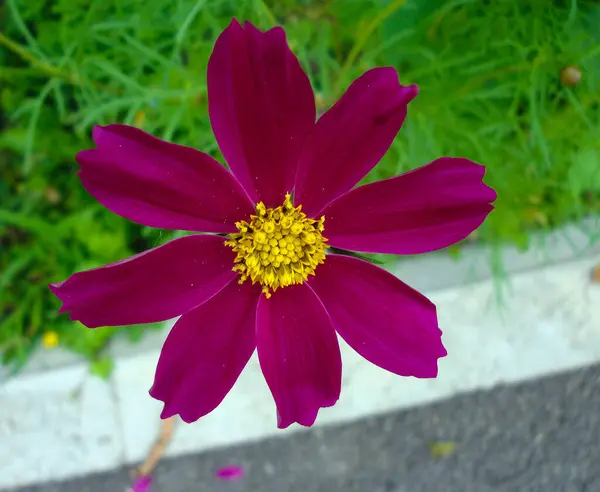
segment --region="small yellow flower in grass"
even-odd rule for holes
[[[42,339],[42,344],[46,349],[50,349],[55,347],[58,346],[59,342],[59,337],[57,333],[53,331],[49,331],[44,333]]]

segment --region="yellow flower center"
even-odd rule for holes
[[[314,275],[316,267],[324,262],[325,256],[326,239],[322,235],[325,217],[316,220],[308,218],[301,210],[301,206],[293,207],[290,194],[286,194],[283,205],[275,208],[268,208],[261,202],[256,205],[256,215],[251,215],[249,222],[243,221],[235,223],[239,233],[230,234],[230,239],[226,243],[237,254],[233,271],[240,273],[240,284],[249,278],[253,284],[259,282],[267,298],[279,288],[305,282],[309,275]]]

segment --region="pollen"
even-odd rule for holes
[[[267,298],[271,297],[271,293],[281,288],[307,281],[309,275],[314,275],[317,266],[325,261],[325,251],[327,239],[323,236],[325,216],[317,220],[308,218],[301,210],[302,206],[293,207],[290,194],[287,194],[282,205],[275,208],[268,208],[261,202],[256,205],[256,215],[251,215],[248,221],[236,222],[238,232],[229,235],[229,240],[224,243],[231,247],[236,254],[233,270],[240,275],[239,284],[249,279],[253,284],[258,283],[262,286],[262,290]]]

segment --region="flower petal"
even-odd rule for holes
[[[160,228],[223,233],[236,231],[234,223],[254,211],[252,204],[240,185],[229,171],[208,155],[193,149],[166,142],[136,128],[114,124],[103,127],[95,126],[93,135],[97,148],[80,152],[76,158],[81,167],[80,178],[85,189],[108,209],[126,218],[147,226]]]
[[[283,201],[286,192],[291,192],[299,154],[307,136],[314,126],[316,115],[315,103],[309,80],[293,53],[289,49],[283,29],[278,27],[263,33],[247,22],[243,27],[234,19],[217,40],[208,65],[208,97],[210,118],[215,136],[229,167],[255,202],[262,200],[267,207],[279,206]]]
[[[112,264],[75,274],[65,281],[50,285],[51,290],[63,303],[60,312],[71,311],[70,319],[79,321],[88,327],[114,326],[162,321],[180,315],[201,304],[211,297],[237,275],[232,270],[234,256],[232,250],[224,244],[224,238],[211,235],[190,235],[173,240],[161,246]]]
[[[356,188],[332,202],[322,212],[325,216],[325,234],[331,246],[354,251],[399,254],[419,254],[443,248],[462,240],[479,227],[494,207],[489,203],[496,199],[496,192],[481,182],[486,168],[463,158],[440,158],[432,163],[396,177]]]
[[[238,465],[228,465],[218,469],[215,474],[217,478],[228,481],[233,480],[241,479],[244,475],[245,471],[243,467]]]
[[[263,296],[259,300],[257,315],[257,345],[260,364],[277,406],[279,428],[285,428],[295,422],[305,426],[311,426],[315,421],[319,408],[331,406],[339,399],[341,388],[341,357],[337,338],[329,317],[322,304],[312,290],[305,284],[282,288],[267,299]]]
[[[149,476],[141,476],[136,478],[130,492],[149,492],[151,488],[152,482],[152,478]]]
[[[417,85],[403,86],[399,84],[397,72],[391,67],[371,69],[353,82],[339,101],[318,120],[313,134],[305,146],[305,150],[300,159],[295,185],[295,204],[302,204],[304,211],[310,216],[316,216],[325,205],[357,184],[384,156],[398,132],[407,114],[407,105],[418,93]]]
[[[425,297],[386,271],[357,258],[332,254],[327,256],[325,263],[319,266],[315,276],[309,283],[323,303],[333,322],[335,329],[346,342],[363,357],[379,367],[399,375],[423,378],[433,378],[437,376],[437,359],[447,354],[441,342],[441,332],[438,326],[435,306]]]
[[[185,422],[193,422],[215,409],[221,402],[233,386],[252,354],[256,345],[255,331],[256,309],[260,291],[248,281],[241,285],[235,279],[208,301],[182,316],[177,322],[169,334],[161,352],[153,387],[150,391],[151,396],[165,403],[161,418],[168,418],[178,413]]]

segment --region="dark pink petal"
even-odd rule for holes
[[[313,94],[308,78],[294,55],[288,47],[283,29],[278,27],[263,33],[247,22],[243,27],[234,19],[217,40],[208,65],[208,97],[210,118],[217,141],[230,168],[254,201],[263,200],[267,207],[278,206],[283,202],[285,193],[292,191],[299,153],[315,122],[316,112]]]
[[[76,273],[63,282],[50,285],[50,289],[64,304],[59,312],[71,312],[70,319],[79,321],[88,327],[113,326],[163,321],[182,314],[203,303],[221,289],[236,275],[232,270],[234,256],[230,247],[224,245],[224,238],[211,235],[192,235],[178,238],[163,245],[118,262],[94,269]]]
[[[325,205],[357,184],[384,156],[398,132],[407,114],[407,105],[418,93],[417,85],[400,86],[395,68],[385,67],[370,70],[353,82],[338,102],[318,120],[314,133],[307,143],[299,163],[295,186],[295,204],[302,204],[304,211],[310,216],[316,216]]]
[[[437,376],[437,359],[446,355],[437,321],[436,308],[428,299],[386,271],[360,259],[338,255],[328,255],[324,264],[319,266],[315,276],[308,282],[325,306],[337,331],[344,340],[363,357],[379,367],[399,375],[423,378],[433,378]]]
[[[279,428],[285,428],[295,422],[305,426],[312,426],[320,408],[332,406],[339,398],[341,387],[341,357],[336,335],[327,312],[313,291],[305,283],[277,290],[268,300],[263,295],[259,301],[257,315],[257,345],[260,364],[277,406]]]
[[[156,372],[154,384],[150,392],[152,397],[165,402],[161,418],[168,418],[178,413],[184,421],[190,423],[209,413],[218,406],[233,386],[252,354],[256,346],[255,330],[256,310],[260,289],[248,282],[241,285],[235,279],[208,301],[182,316],[170,332],[162,349]]]
[[[152,482],[152,478],[149,476],[142,476],[135,479],[131,492],[149,492],[151,488]]]
[[[240,466],[234,465],[230,465],[217,469],[216,474],[217,478],[224,480],[236,480],[242,478],[244,474],[244,468]]]
[[[324,209],[326,234],[331,246],[343,249],[367,252],[402,254],[414,254],[423,253],[446,247],[463,239],[480,226],[494,207],[489,203],[496,199],[496,192],[481,182],[486,168],[463,158],[440,158],[432,163],[402,175],[386,180],[359,187],[338,198]]]
[[[160,228],[223,233],[236,231],[235,222],[246,217],[253,212],[253,206],[241,186],[228,171],[210,156],[194,149],[165,142],[137,128],[114,124],[105,127],[95,126],[93,134],[97,148],[80,152],[76,158],[81,167],[79,175],[86,190],[108,209],[126,218],[147,226]]]

